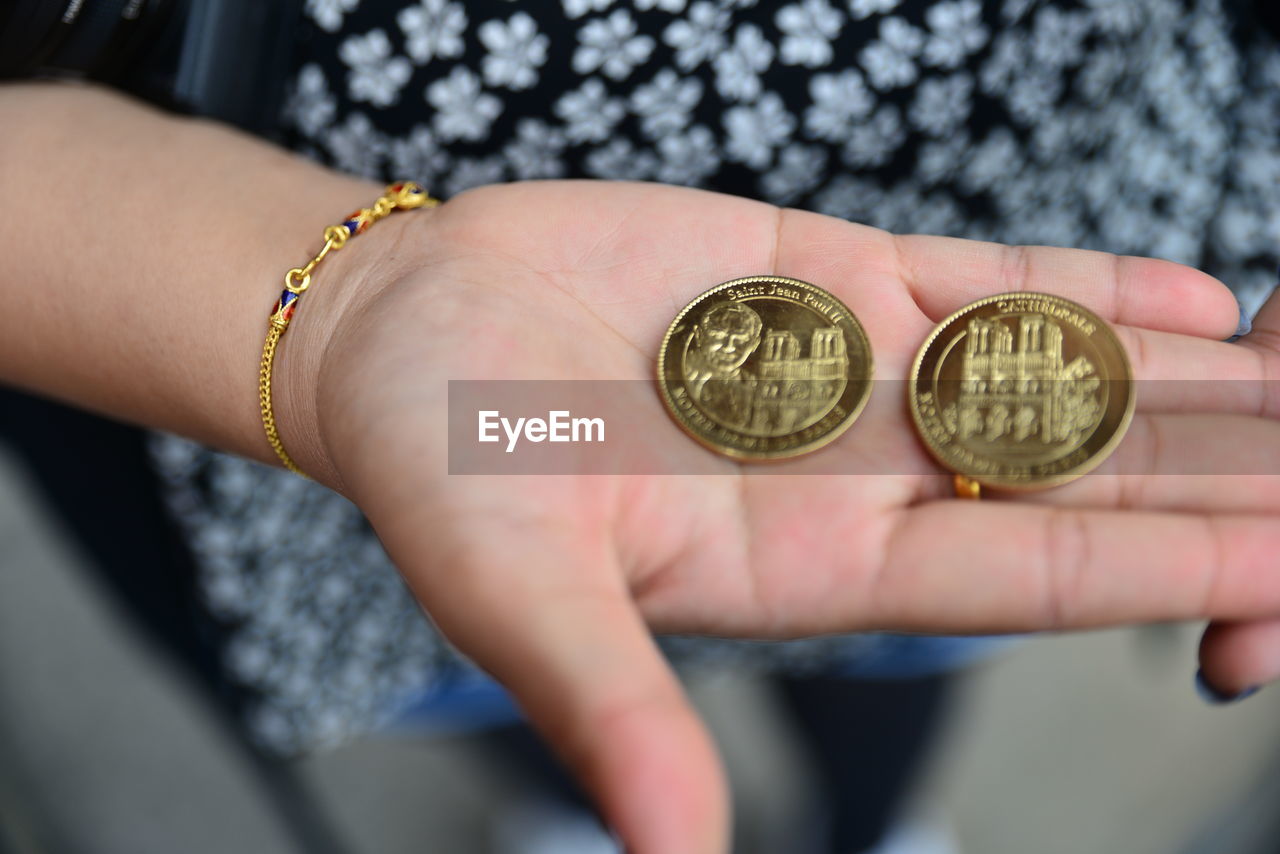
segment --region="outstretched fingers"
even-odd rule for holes
[[[883,565],[874,577],[874,589],[865,592],[885,628],[964,632],[1056,630],[1139,622],[1197,618],[1244,620],[1280,614],[1280,573],[1275,572],[1280,546],[1280,527],[1272,517],[1242,514],[1176,514],[1079,509],[999,502],[940,501],[908,509],[886,547]]]
[[[903,278],[923,312],[936,321],[976,299],[1003,292],[1037,290],[1077,301],[1112,323],[1218,339],[1228,338],[1239,324],[1238,305],[1227,287],[1208,275],[1185,266],[1161,260],[1114,255],[1092,251],[1046,247],[1012,247],[993,243],[914,235],[895,238]]]
[[[1219,621],[1210,624],[1203,636],[1199,653],[1202,674],[1207,685],[1223,700],[1241,696],[1261,685],[1280,680],[1280,618],[1268,616],[1260,619],[1247,621]],[[1267,406],[1272,418],[1280,418],[1280,289],[1265,304],[1255,320],[1252,332],[1243,339],[1244,349],[1256,355],[1267,378]],[[1280,497],[1270,505],[1280,511]]]
[[[1280,422],[1246,416],[1216,415],[1138,415],[1117,451],[1095,471],[1058,488],[1003,497],[1018,502],[1081,508],[1110,508],[1145,511],[1270,514],[1280,526]]]
[[[1115,331],[1129,355],[1134,377],[1138,412],[1161,413],[1206,413],[1241,414],[1280,419],[1280,347],[1274,352],[1219,341],[1128,326],[1116,326]]]

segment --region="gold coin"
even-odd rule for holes
[[[658,378],[663,400],[678,425],[703,445],[726,456],[748,460],[780,459],[810,452],[830,443],[854,422],[870,396],[873,362],[870,344],[860,323],[845,305],[827,291],[806,282],[778,276],[753,276],[725,282],[698,296],[677,315],[664,337],[658,360]]]
[[[989,297],[970,304],[938,324],[921,348],[913,364],[908,385],[910,412],[924,444],[943,466],[986,486],[1016,490],[1040,489],[1065,483],[1094,469],[1118,446],[1132,419],[1136,398],[1128,357],[1111,328],[1090,310],[1065,298],[1035,293],[1011,293]]]

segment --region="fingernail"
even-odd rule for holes
[[[1198,670],[1195,676],[1195,688],[1202,700],[1211,705],[1226,705],[1240,702],[1258,693],[1260,686],[1252,686],[1236,694],[1228,694],[1220,691],[1208,683],[1204,676],[1202,671]]]
[[[1234,334],[1235,339],[1249,334],[1252,330],[1252,323],[1249,315],[1244,307],[1240,305],[1239,314],[1239,321],[1238,326]]]

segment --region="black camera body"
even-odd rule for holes
[[[171,110],[219,119],[268,137],[275,135],[301,9],[301,0],[0,0],[0,79],[63,76],[93,80],[124,90]]]

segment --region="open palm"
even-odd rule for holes
[[[1267,370],[1280,377],[1280,308],[1274,299],[1246,345],[1219,343],[1237,326],[1237,304],[1222,284],[1176,264],[1068,250],[1018,249],[941,238],[909,237],[715,194],[646,185],[565,182],[524,184],[469,193],[407,225],[385,285],[342,319],[326,352],[316,411],[334,466],[431,616],[456,643],[504,682],[592,789],[630,849],[645,854],[716,851],[725,847],[725,794],[712,747],[648,634],[650,630],[764,637],[887,629],[950,632],[1043,630],[1175,617],[1262,621],[1280,614],[1280,477],[1241,474],[1280,471],[1280,395],[1268,394]],[[808,280],[834,293],[859,317],[872,343],[879,382],[859,422],[824,451],[763,469],[716,458],[683,435],[667,416],[656,390],[626,426],[706,475],[448,475],[448,379],[651,380],[661,336],[679,308],[712,284],[755,273]],[[1118,452],[1099,472],[1059,489],[1010,501],[961,502],[915,436],[900,385],[920,344],[936,321],[975,298],[1011,290],[1039,290],[1076,299],[1113,323],[1128,349],[1141,385],[1135,424]]]

